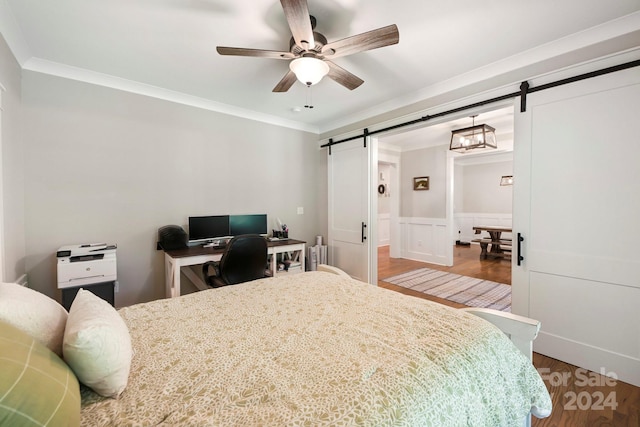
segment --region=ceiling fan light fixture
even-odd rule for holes
[[[329,66],[323,61],[319,59],[311,57],[302,57],[291,61],[289,65],[290,69],[296,76],[299,81],[308,86],[316,84],[329,72]]]

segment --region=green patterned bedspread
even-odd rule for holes
[[[518,426],[533,406],[542,414],[552,410],[548,392],[533,366],[496,327],[468,313],[320,271],[277,278],[271,278],[128,307],[119,310],[131,332],[134,354],[128,386],[118,400],[103,398],[84,388],[82,392],[82,426],[146,425],[217,426],[466,426]]]

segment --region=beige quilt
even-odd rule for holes
[[[470,314],[328,273],[310,272],[278,278],[271,278],[128,307],[119,310],[131,332],[134,354],[128,386],[118,400],[100,397],[88,389],[82,389],[82,426],[150,425],[213,426],[348,426],[518,426],[533,406],[543,413],[551,411],[551,403],[547,390],[533,366],[496,327]]]

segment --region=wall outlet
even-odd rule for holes
[[[300,215],[304,214],[304,208],[302,207],[298,207],[297,210],[297,214]]]
[[[114,293],[118,293],[119,291],[119,282],[116,280],[114,283]]]

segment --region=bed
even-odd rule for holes
[[[131,366],[124,373],[124,382],[114,398],[102,396],[89,387],[80,384],[81,407],[77,421],[83,426],[155,425],[190,426],[492,426],[527,425],[530,413],[543,418],[551,413],[551,401],[544,384],[530,360],[531,342],[539,326],[536,322],[482,309],[474,314],[355,281],[337,269],[321,266],[322,271],[259,280],[131,306],[116,311],[88,292],[81,291],[75,301],[87,294],[96,300],[85,308],[85,317],[94,324],[100,310],[111,310],[130,341],[129,354],[125,345],[103,345],[100,353],[118,352],[124,354]],[[73,334],[79,311],[72,305],[64,334],[64,358],[84,383],[83,377],[74,366],[68,335]],[[479,316],[496,320],[513,338]],[[65,389],[73,389],[74,379],[67,374]]]
[[[123,308],[119,311],[130,331],[134,352],[127,388],[117,399],[104,398],[83,386],[81,424],[89,426],[131,425],[195,425],[238,426],[333,425],[479,426],[520,425],[530,411],[542,416],[550,412],[551,404],[545,386],[528,359],[493,325],[471,314],[368,285],[335,273],[310,272],[275,279],[271,278]]]

